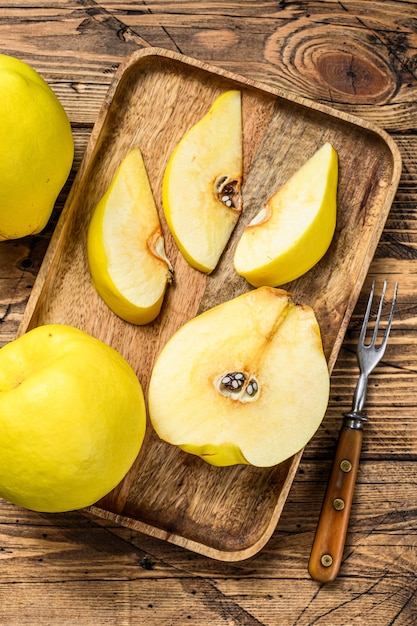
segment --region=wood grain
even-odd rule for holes
[[[346,626],[346,607],[351,607],[357,624],[385,624],[396,623],[412,626],[415,614],[415,535],[417,528],[416,511],[400,498],[399,489],[406,490],[412,502],[417,496],[412,462],[396,463],[382,463],[365,461],[360,468],[345,559],[338,580],[322,588],[306,576],[308,555],[321,503],[320,491],[329,466],[327,462],[306,463],[303,459],[276,531],[267,546],[253,558],[240,563],[221,563],[111,523],[88,518],[76,512],[51,516],[29,512],[0,501],[0,534],[2,565],[2,582],[7,591],[0,606],[0,619],[7,624],[33,624],[33,605],[37,609],[36,618],[50,625],[111,623],[134,624],[143,619],[155,624],[187,624],[190,616],[197,623],[204,618],[215,624],[301,624],[308,626],[314,622],[339,626]],[[48,603],[43,601],[47,589]]]
[[[417,87],[415,54],[417,1],[320,0],[301,2],[187,0],[176,2],[157,0],[138,3],[115,1],[70,0],[65,2],[14,0],[0,6],[0,32],[3,52],[21,57],[39,70],[58,94],[70,116],[77,147],[70,183],[78,171],[92,128],[118,66],[128,54],[149,44],[180,52],[300,96],[311,98],[379,125],[391,134],[402,152],[403,168],[398,190],[333,371],[330,406],[321,428],[306,448],[277,527],[268,544],[255,557],[239,563],[221,563],[106,520],[88,519],[78,513],[50,516],[27,512],[0,500],[0,548],[2,595],[0,622],[9,625],[135,624],[144,622],[156,626],[182,626],[189,623],[319,626],[415,626],[417,610],[415,575],[417,563],[416,471],[417,451],[416,273]],[[344,559],[337,580],[323,588],[309,578],[307,564],[343,410],[349,408],[357,374],[355,340],[372,278],[381,281],[385,277],[400,283],[398,308],[386,356],[371,378],[367,404],[368,416]],[[46,248],[70,189],[68,184],[44,234],[17,242],[2,242],[0,249],[0,345],[15,337]]]

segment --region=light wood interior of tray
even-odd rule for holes
[[[314,307],[322,330],[323,346],[331,369],[387,215],[399,174],[398,164],[386,139],[373,130],[354,123],[346,115],[335,116],[299,101],[289,101],[254,84],[222,73],[209,71],[201,64],[150,51],[133,56],[118,75],[109,100],[103,107],[84,162],[71,193],[21,327],[22,332],[43,323],[68,323],[83,329],[117,348],[135,369],[146,393],[153,362],[163,345],[178,327],[197,314],[250,288],[234,271],[231,259],[237,237],[265,199],[326,141],[331,141],[339,153],[340,167],[337,231],[329,252],[309,274],[288,286],[297,298]],[[216,558],[243,558],[269,538],[284,503],[298,464],[300,454],[275,468],[265,469],[246,467],[216,468],[163,442],[148,428],[145,444],[131,472],[119,486],[92,510],[105,515],[122,515],[124,524],[141,524],[148,532],[192,548]],[[229,87],[242,90],[244,130],[244,212],[216,271],[208,277],[190,268],[179,254],[166,227],[161,206],[161,179],[170,153],[187,129],[206,112],[216,96]],[[95,292],[91,284],[86,257],[86,233],[93,208],[106,189],[121,159],[134,145],[141,148],[160,214],[169,256],[175,268],[175,284],[169,289],[160,317],[146,327],[133,327],[114,316]]]

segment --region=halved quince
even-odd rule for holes
[[[203,313],[189,321],[172,336],[158,356],[151,376],[148,398],[151,422],[160,438],[217,466],[243,464],[264,467],[276,465],[302,449],[314,434],[321,422],[327,407],[329,394],[329,372],[323,351],[319,326],[313,310],[310,306],[296,303],[287,291],[269,287],[262,287],[248,292]]]
[[[335,231],[337,207],[338,159],[336,150],[327,142],[270,198],[257,215],[245,229],[235,249],[234,264],[236,271],[255,287],[263,285],[279,286],[294,280],[307,272],[323,257],[331,242]]]
[[[121,318],[133,324],[146,324],[156,318],[160,311],[167,286],[172,281],[173,269],[165,253],[164,240],[155,203],[140,149],[134,147],[122,161],[108,189],[95,208],[89,227],[87,243],[88,262],[93,283],[97,291],[112,311]]]
[[[217,98],[206,115],[199,120],[183,137],[172,154],[167,165],[163,182],[163,205],[167,223],[180,251],[191,266],[205,273],[210,273],[215,268],[235,226],[242,209],[241,195],[242,165],[242,130],[241,93],[235,89],[223,93]]]

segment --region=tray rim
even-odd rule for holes
[[[175,533],[168,532],[136,519],[109,511],[94,505],[87,507],[81,511],[109,521],[112,521],[123,526],[142,533],[148,536],[159,539],[212,559],[225,562],[238,562],[249,559],[258,553],[269,541],[276,527],[296,474],[302,455],[302,450],[293,456],[282,490],[281,488],[274,510],[264,531],[259,539],[246,548],[238,550],[221,550]]]
[[[375,124],[356,116],[287,91],[279,87],[274,87],[183,54],[157,47],[148,47],[137,50],[126,57],[119,65],[110,84],[101,106],[92,130],[81,162],[70,189],[64,206],[53,233],[30,295],[17,333],[17,337],[25,332],[36,308],[37,303],[47,285],[50,267],[65,232],[65,227],[75,209],[72,199],[89,166],[96,144],[106,120],[108,109],[127,70],[133,65],[149,57],[163,58],[196,68],[214,76],[221,77],[246,87],[252,88],[298,106],[314,110],[377,135],[389,150],[392,160],[392,173],[390,185],[386,192],[368,247],[364,252],[358,278],[346,303],[346,308],[340,324],[340,330],[328,359],[329,372],[331,373],[341,346],[351,316],[355,307],[369,268],[366,259],[372,258],[379,241],[400,180],[402,165],[401,153],[393,138],[384,130]],[[282,489],[279,494],[272,514],[263,535],[250,546],[241,550],[221,550],[177,534],[162,530],[139,520],[101,508],[95,504],[80,511],[105,519],[203,555],[222,561],[240,561],[252,557],[266,545],[275,530],[292,485],[303,454],[302,450],[293,457]]]

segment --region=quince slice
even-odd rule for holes
[[[124,320],[134,324],[142,325],[150,322],[156,318],[160,311],[167,286],[172,281],[173,269],[165,253],[164,240],[158,215],[141,152],[139,148],[133,148],[122,161],[108,189],[95,208],[89,227],[87,243],[88,261],[93,284],[102,298],[113,312]]]
[[[191,266],[205,273],[211,273],[216,266],[234,228],[242,209],[241,193],[242,167],[242,130],[241,93],[236,90],[229,90],[218,97],[206,115],[199,120],[183,137],[169,159],[163,179],[163,206],[168,226],[180,251]]]
[[[236,271],[255,287],[263,285],[280,286],[298,278],[312,268],[322,257],[330,245],[335,231],[337,206],[338,158],[336,150],[327,142],[272,196],[245,229],[235,249],[234,264]]]
[[[329,393],[329,373],[322,346],[319,326],[312,307],[295,303],[290,293],[281,289],[260,287],[219,305],[190,320],[171,337],[157,358],[151,377],[148,394],[150,420],[160,438],[217,466],[244,464],[262,467],[274,466],[295,454],[305,446],[319,426],[327,408]]]

